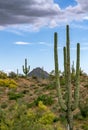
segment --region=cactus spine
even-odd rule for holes
[[[70,61],[70,46],[69,31],[69,25],[67,25],[66,28],[66,47],[63,48],[64,52],[64,74],[66,85],[66,100],[64,101],[62,97],[60,86],[60,78],[59,74],[58,59],[57,44],[58,40],[57,42],[57,34],[55,31],[54,36],[54,55],[55,69],[55,73],[56,85],[58,97],[58,100],[61,107],[66,113],[66,117],[68,126],[68,130],[73,130],[73,110],[74,110],[78,107],[79,97],[79,80],[80,76],[79,78],[80,68],[79,70],[80,66],[80,45],[78,42],[77,47],[77,55],[76,70],[76,80],[74,92],[74,102],[72,105],[72,92],[71,77]]]
[[[27,59],[25,59],[25,66],[23,65],[22,67],[23,69],[23,73],[25,74],[26,78],[28,74],[30,69],[30,66],[27,67]]]

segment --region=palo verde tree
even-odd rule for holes
[[[66,90],[65,94],[66,94],[65,100],[63,99],[63,95],[61,94],[60,81],[59,69],[58,62],[58,44],[57,46],[58,41],[58,37],[56,31],[54,34],[54,54],[55,70],[55,78],[57,91],[58,97],[58,101],[62,110],[66,112],[67,128],[67,130],[73,130],[73,111],[78,107],[79,101],[79,82],[80,76],[79,78],[80,74],[80,45],[81,44],[77,43],[77,51],[76,66],[75,84],[74,91],[74,96],[71,95],[73,95],[72,92],[71,77],[70,59],[70,45],[69,30],[69,25],[67,25],[66,28],[66,47],[63,48],[64,52],[64,71],[65,83],[66,87],[65,91]]]
[[[25,65],[22,66],[23,70],[23,73],[25,74],[26,78],[28,74],[30,69],[30,66],[27,67],[27,59],[25,59]]]

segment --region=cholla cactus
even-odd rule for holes
[[[78,42],[77,47],[77,54],[76,69],[76,80],[74,92],[74,97],[72,97],[72,92],[71,77],[70,59],[70,45],[69,30],[69,25],[67,25],[66,28],[66,47],[64,47],[64,73],[66,88],[66,96],[65,100],[63,100],[60,87],[60,79],[59,72],[58,61],[57,42],[58,42],[57,39],[58,41],[57,37],[57,33],[55,31],[54,36],[54,54],[55,68],[55,72],[56,86],[57,90],[58,98],[59,103],[62,109],[63,110],[65,111],[67,116],[66,117],[68,126],[67,129],[69,130],[73,130],[73,111],[78,107],[79,99],[79,80],[80,76],[79,78],[80,72],[80,45]],[[74,98],[74,103],[72,103],[72,99]]]

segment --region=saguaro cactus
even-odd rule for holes
[[[17,68],[17,77],[19,77],[19,70]]]
[[[59,69],[57,68],[59,68],[58,65],[58,55],[57,44],[58,40],[57,38],[57,34],[55,31],[54,36],[54,53],[55,69],[55,73],[56,85],[58,97],[58,100],[61,107],[66,113],[66,117],[68,126],[67,129],[69,130],[73,130],[73,111],[78,107],[79,97],[79,81],[80,65],[80,45],[78,42],[77,47],[77,55],[76,70],[76,81],[74,91],[74,97],[72,97],[72,92],[71,77],[70,59],[70,46],[69,31],[69,25],[67,25],[66,28],[66,47],[63,48],[64,52],[64,74],[66,86],[66,96],[65,100],[63,100],[61,92],[60,83]],[[72,103],[72,99],[74,98],[74,103]]]
[[[72,71],[72,74],[74,77],[75,73],[74,62],[73,60],[72,65],[72,69],[71,67]]]
[[[23,73],[25,74],[26,78],[28,74],[30,69],[30,66],[27,67],[27,59],[25,59],[25,66],[23,65],[22,67],[23,69]]]

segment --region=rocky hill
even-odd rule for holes
[[[53,80],[47,79],[42,79],[38,80],[37,78],[29,77],[26,78],[24,77],[21,78],[19,77],[15,79],[8,78],[2,79],[0,81],[0,111],[1,113],[0,118],[2,123],[0,125],[2,125],[2,126],[1,130],[11,129],[12,130],[24,130],[47,130],[51,127],[53,129],[50,129],[51,130],[55,130],[54,126],[59,126],[58,130],[66,130],[64,127],[66,126],[65,113],[62,112],[58,103],[57,92],[56,93],[55,83]],[[88,130],[88,76],[84,75],[80,76],[80,103],[79,108],[81,109],[76,109],[76,111],[74,111],[74,130]],[[61,86],[63,94],[63,99],[64,97],[65,86],[63,78],[61,78]],[[43,124],[40,128],[40,121],[46,123],[47,119],[51,124]],[[40,102],[40,105],[38,106],[39,101],[43,101],[44,105]],[[55,117],[53,121],[52,122],[53,116],[54,113]],[[37,120],[38,128],[38,129],[36,127],[36,122]],[[74,91],[74,82],[73,85],[73,93]],[[37,67],[37,70],[41,70],[42,69],[38,69]],[[43,129],[43,128],[45,125],[45,129]],[[34,73],[35,71],[36,69],[34,69]],[[48,128],[46,128],[47,125]],[[35,126],[34,128],[32,127]],[[47,115],[48,113],[48,117]],[[12,123],[11,121],[12,119]],[[28,125],[29,123],[29,127]]]
[[[42,78],[47,79],[49,76],[49,74],[41,68],[39,67],[38,67],[34,69],[27,75],[30,77],[34,77],[41,78],[44,79]]]

